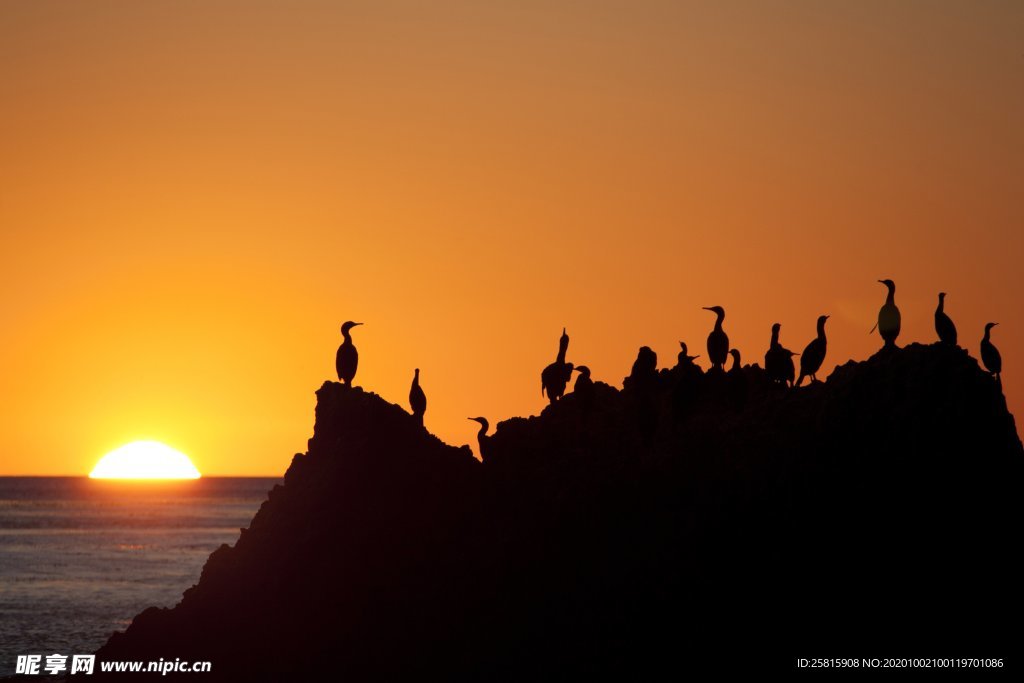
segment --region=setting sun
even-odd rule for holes
[[[162,443],[154,441],[136,441],[114,450],[102,457],[90,474],[89,478],[100,479],[196,479],[202,476],[186,455]]]

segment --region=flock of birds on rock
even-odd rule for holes
[[[779,340],[781,323],[773,323],[769,348],[765,355],[764,373],[771,382],[794,388],[800,386],[805,378],[817,383],[816,374],[823,364],[827,349],[825,325],[830,316],[822,315],[817,318],[817,334],[799,355],[800,371],[798,376],[793,358],[798,354],[782,346]],[[566,362],[569,338],[564,327],[555,360],[541,371],[541,393],[553,404],[562,398],[574,372],[578,373],[573,391],[583,397],[592,394],[594,385],[589,367]],[[724,329],[725,311],[720,305],[703,308],[716,314],[714,327],[707,339],[706,347],[711,366],[709,373],[725,373],[725,364],[731,355],[732,363],[729,374],[740,373],[741,361],[739,350],[730,347],[729,339]],[[889,279],[877,281],[887,286],[887,296],[871,334],[877,329],[884,342],[883,349],[893,349],[901,330],[901,314],[895,302],[895,283]],[[339,379],[347,386],[351,386],[358,366],[358,353],[351,336],[351,329],[363,323],[348,321],[341,326],[343,341],[337,352],[336,368]],[[985,326],[980,348],[982,364],[1001,387],[1001,354],[991,340],[991,330],[999,323],[989,322]],[[941,343],[952,346],[957,346],[957,329],[944,309],[946,292],[940,292],[934,318],[935,329]],[[629,377],[638,383],[657,374],[657,357],[653,350],[645,346],[640,350]],[[419,383],[420,370],[416,368],[408,398],[414,417],[422,427],[427,403],[425,393]],[[689,355],[686,343],[681,341],[677,367],[683,370],[699,369],[693,361],[700,357]],[[469,417],[480,425],[478,436],[481,457],[486,458],[486,443],[489,424],[485,417]]]

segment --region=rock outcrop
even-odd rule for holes
[[[1017,548],[1024,528],[1024,451],[999,387],[963,349],[914,345],[836,368],[827,381],[792,391],[770,384],[756,365],[728,375],[662,370],[655,379],[619,390],[597,381],[584,402],[571,393],[536,416],[499,423],[486,463],[429,435],[407,412],[371,393],[327,381],[317,393],[315,433],[232,548],[224,545],[211,555],[198,582],[173,609],[148,608],[97,652],[100,660],[211,660],[214,668],[203,680],[536,680],[616,674],[634,679],[674,676],[695,669],[791,670],[797,657],[1005,657],[1017,634],[1011,629],[1024,605]]]

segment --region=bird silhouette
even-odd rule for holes
[[[555,361],[544,368],[541,375],[542,385],[542,396],[546,393],[550,403],[554,403],[563,396],[573,370],[573,365],[565,361],[569,338],[564,327],[559,343],[559,350]]]
[[[895,341],[901,330],[901,317],[900,312],[894,301],[895,289],[895,284],[891,279],[877,280],[886,286],[888,291],[885,303],[879,311],[877,322],[871,333],[877,328],[884,341],[884,348],[895,348]]]
[[[952,319],[944,312],[944,300],[946,296],[945,292],[938,293],[938,304],[934,316],[935,329],[941,342],[953,346],[957,346],[957,331]]]
[[[724,331],[722,326],[725,316],[725,310],[720,306],[702,308],[717,314],[714,330],[709,334],[707,341],[707,349],[709,358],[712,364],[712,370],[722,370],[729,354],[729,342],[728,337]]]
[[[998,323],[990,322],[986,324],[984,334],[980,348],[982,361],[987,370],[994,376],[998,384],[1001,386],[1001,373],[1002,365],[1001,356],[998,350],[991,341],[990,334],[992,328],[998,325]]]
[[[776,322],[772,327],[772,334],[769,349],[765,355],[765,369],[768,380],[786,385],[792,386],[796,377],[795,366],[792,359],[795,354],[781,345],[779,339],[781,324]]]
[[[424,416],[427,405],[427,401],[425,393],[420,385],[419,380],[420,370],[416,367],[409,395],[409,401],[413,416],[416,418],[419,424],[423,426],[424,420]]]
[[[341,327],[341,333],[343,336],[343,342],[337,350],[336,359],[336,368],[339,380],[343,381],[345,385],[351,386],[352,381],[356,373],[358,362],[358,352],[352,341],[350,330],[354,327],[363,324],[357,322],[347,321]]]
[[[805,377],[809,376],[812,382],[817,381],[816,373],[820,368],[826,355],[827,343],[825,332],[825,324],[829,315],[820,315],[817,320],[817,337],[808,343],[800,357],[800,375],[795,386],[799,387]]]
[[[741,364],[741,357],[740,352],[736,349],[730,349],[729,354],[732,357],[733,363],[729,371],[730,374],[737,374],[742,372]]]
[[[487,436],[489,428],[489,424],[486,418],[482,417],[470,417],[467,419],[480,423],[480,428],[477,435],[478,441],[478,451],[481,461],[484,461],[491,456],[491,437]]]
[[[588,394],[592,393],[594,384],[591,378],[591,372],[588,366],[580,365],[573,368],[576,372],[580,373],[575,382],[574,387],[574,393],[581,394]]]
[[[700,357],[698,356],[692,356],[688,355],[688,349],[686,343],[682,341],[679,342],[681,349],[677,357],[677,367],[685,367],[694,365],[693,361]]]
[[[639,349],[637,357],[632,366],[630,375],[624,382],[624,387],[632,388],[646,394],[652,392],[658,382],[657,363],[657,355],[650,347],[644,346]]]

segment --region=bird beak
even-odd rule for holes
[[[883,280],[878,280],[879,283],[885,284],[885,281]]]
[[[1000,324],[998,323],[994,323],[993,326],[997,326]]]
[[[357,326],[362,325],[364,324],[360,322],[356,322],[352,324],[354,325],[352,326]]]
[[[824,316],[826,320],[830,318],[830,315],[826,315]]]
[[[710,311],[713,310],[709,307],[702,307],[703,310],[707,310]]]

